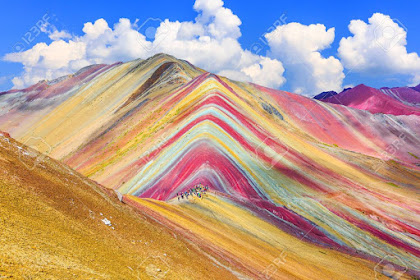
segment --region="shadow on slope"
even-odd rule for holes
[[[212,261],[194,246],[161,225],[147,215],[137,212],[117,199],[115,194],[60,163],[36,152],[9,138],[6,133],[0,133],[0,222],[1,226],[0,241],[0,277],[26,279],[146,279],[153,278],[178,279],[182,278],[201,279],[210,274],[216,279],[232,279],[233,275]]]

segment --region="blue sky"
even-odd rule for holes
[[[259,38],[279,19],[283,19],[281,24],[299,23],[304,26],[283,30],[280,36],[286,36],[292,32],[297,32],[312,24],[323,24],[326,29],[334,28],[334,39],[326,49],[318,50],[322,57],[327,58],[331,56],[342,62],[344,79],[340,80],[341,86],[363,83],[376,87],[405,85],[417,80],[409,74],[418,71],[417,60],[413,61],[414,66],[406,67],[396,70],[387,70],[380,74],[386,67],[393,68],[392,63],[398,63],[398,54],[389,60],[389,65],[378,65],[371,67],[372,62],[364,67],[351,67],[351,62],[344,63],[345,59],[337,55],[341,37],[353,36],[348,27],[351,20],[359,19],[365,22],[375,13],[387,15],[407,32],[406,52],[420,53],[420,26],[418,22],[419,1],[357,1],[225,1],[224,6],[240,19],[240,36],[232,35],[244,51],[250,50],[253,45],[260,42]],[[14,52],[17,46],[22,46],[27,50],[44,41],[48,46],[52,41],[45,32],[35,36],[38,32],[32,34],[33,41],[27,43],[22,39],[47,13],[50,23],[59,31],[65,31],[75,37],[84,35],[82,29],[85,23],[92,22],[102,18],[107,22],[110,28],[122,18],[128,18],[132,24],[137,18],[139,26],[150,17],[182,22],[193,21],[201,12],[193,9],[194,1],[32,1],[9,1],[3,4],[0,18],[2,43],[0,47],[0,56],[4,58],[0,63],[0,91],[12,88],[11,78],[22,75],[24,62],[9,62],[24,58],[4,59],[5,54]],[[294,57],[293,45],[284,45],[284,39],[275,46],[267,46],[261,43],[263,50],[256,55],[262,55],[282,63],[284,82],[278,83],[263,79],[267,72],[251,73],[252,65],[246,65],[242,68],[234,67],[221,62],[220,67],[208,70],[224,74],[231,73],[232,78],[248,75],[253,81],[288,90],[298,91],[296,84],[306,82],[304,76],[293,82],[294,77],[303,71],[291,62],[287,62],[287,57]],[[119,56],[104,57],[104,62]],[[280,51],[289,47],[289,51],[284,54]],[[307,82],[308,95],[312,84]],[[206,66],[205,62],[196,61],[201,66]],[[64,72],[74,68],[60,68]],[[360,45],[359,51],[369,46]],[[317,89],[324,88],[319,85],[311,87]],[[64,41],[75,40],[71,38],[63,38]],[[387,60],[376,57],[367,59]],[[309,56],[303,55],[300,59],[304,60]],[[277,64],[270,69],[279,69]],[[274,76],[272,80],[281,78]],[[322,78],[329,80],[327,76]],[[257,63],[263,64],[254,59]],[[328,83],[323,87],[328,87]]]

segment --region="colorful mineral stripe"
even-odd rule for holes
[[[51,156],[63,161],[84,175],[123,194],[126,202],[154,215],[169,227],[192,236],[212,251],[234,261],[238,267],[249,265],[247,274],[257,277],[284,248],[284,239],[311,252],[307,256],[301,248],[291,253],[294,265],[279,273],[279,280],[286,275],[304,278],[323,265],[317,262],[325,258],[348,271],[353,267],[370,267],[372,273],[374,266],[389,255],[395,257],[390,261],[401,268],[406,267],[409,275],[418,275],[420,270],[420,204],[419,199],[420,177],[420,117],[377,114],[311,99],[291,93],[265,88],[254,84],[237,82],[203,71],[184,61],[165,55],[157,55],[149,59],[93,68],[86,79],[67,78],[43,89],[26,89],[36,94],[20,107],[13,101],[25,92],[10,92],[0,95],[2,109],[0,129],[5,130],[23,142],[39,137],[51,146]],[[199,184],[209,186],[210,192],[200,200],[177,199],[177,193],[185,192]],[[258,240],[259,247],[251,261],[242,246]],[[317,258],[313,268],[297,272],[296,268],[313,258]],[[231,247],[225,235],[218,235],[225,230],[236,238]],[[52,95],[43,92],[53,86],[60,88]],[[329,270],[324,265],[319,274],[333,276]],[[352,277],[369,279],[373,274],[365,274]],[[22,128],[21,123],[27,120],[31,123]],[[256,260],[265,250],[268,254]],[[345,265],[347,256],[351,260]]]

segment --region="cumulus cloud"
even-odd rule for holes
[[[4,60],[14,62],[22,63],[24,68],[24,73],[20,76],[12,79],[15,88],[21,88],[35,83],[41,80],[46,79],[50,80],[61,76],[75,72],[85,66],[98,63],[112,63],[122,60],[129,60],[147,55],[145,49],[140,47],[140,41],[145,41],[145,37],[141,34],[132,28],[132,25],[128,19],[121,19],[114,25],[114,29],[109,28],[107,22],[103,19],[99,19],[93,23],[86,23],[83,28],[84,36],[73,36],[68,40],[63,39],[69,36],[69,33],[62,31],[56,31],[50,33],[50,37],[53,41],[49,44],[43,43],[39,43],[30,49],[20,53],[12,53],[4,55]]]
[[[270,49],[271,56],[280,60],[284,65],[289,76],[294,78],[289,79],[291,88],[294,92],[306,95],[312,95],[319,92],[329,90],[340,90],[344,78],[343,67],[340,61],[336,58],[332,56],[326,58],[322,56],[320,52],[325,49],[330,47],[334,40],[335,34],[334,28],[326,29],[325,25],[319,24],[303,25],[299,23],[291,23],[283,25],[277,26],[275,30],[265,35]]]
[[[283,76],[284,70],[282,63],[278,60],[256,55],[242,48],[238,41],[241,34],[240,30],[241,20],[229,9],[224,6],[224,2],[220,0],[197,0],[193,7],[198,14],[194,21],[181,22],[177,21],[150,19],[141,24],[122,18],[113,27],[109,26],[105,19],[99,19],[94,22],[88,22],[83,26],[83,36],[73,36],[65,31],[54,30],[49,36],[52,41],[50,44],[40,43],[25,52],[8,54],[3,58],[8,61],[23,63],[24,72],[20,77],[16,77],[12,80],[15,87],[19,88],[33,84],[42,79],[52,79],[62,75],[72,73],[85,66],[96,63],[110,63],[148,57],[160,52],[167,53],[186,60],[206,70],[232,78],[244,81],[250,81],[271,87],[280,87],[285,81]],[[158,21],[156,28],[151,25]]]
[[[56,41],[62,39],[68,39],[72,38],[72,35],[69,33],[63,30],[62,31],[54,30],[49,36],[50,39],[54,41]]]
[[[45,26],[40,30],[48,34],[51,43],[39,43],[24,52],[7,54],[2,58],[7,61],[21,63],[24,69],[21,75],[12,79],[15,88],[23,88],[45,79],[51,80],[60,76],[72,73],[88,65],[102,63],[111,63],[149,57],[160,52],[171,54],[178,58],[185,59],[206,70],[235,80],[248,81],[270,87],[277,88],[287,84],[291,91],[305,95],[311,95],[330,90],[341,91],[344,77],[343,67],[365,74],[388,75],[401,74],[409,76],[413,84],[420,83],[420,57],[415,53],[408,53],[406,47],[406,31],[402,25],[388,16],[376,13],[369,19],[368,23],[358,20],[351,21],[349,27],[352,36],[341,39],[338,51],[340,60],[333,56],[323,56],[322,51],[330,48],[335,39],[335,28],[327,28],[322,24],[305,25],[298,23],[290,23],[273,27],[265,36],[269,49],[266,56],[255,54],[243,48],[238,40],[241,36],[241,19],[225,6],[223,0],[196,0],[193,7],[197,14],[196,18],[190,21],[175,21],[155,19],[150,18],[142,22],[122,18],[111,27],[105,19],[85,23],[80,36],[73,35],[64,30],[58,30],[53,26]]]
[[[350,31],[353,35],[346,38],[342,38],[339,46],[338,53],[345,67],[359,73],[380,76],[401,74],[409,76],[413,84],[420,83],[420,58],[416,52],[408,53],[406,48],[407,42],[407,33],[405,27],[397,20],[390,19],[390,16],[379,13],[375,13],[369,18],[367,23],[361,20],[352,20],[348,27]]]
[[[236,39],[240,37],[241,33],[239,27],[241,25],[241,21],[230,9],[223,7],[224,4],[222,0],[215,0],[211,1],[205,0],[197,0],[194,5],[194,9],[201,14],[196,18],[197,23],[207,27],[208,33],[213,37],[218,39],[227,37]]]
[[[287,80],[283,77],[284,69],[282,63],[277,60],[268,58],[263,58],[262,60],[242,69],[242,72],[251,77],[254,82],[258,84],[264,85],[269,84],[267,85],[272,85],[276,88],[283,84]]]

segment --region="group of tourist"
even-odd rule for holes
[[[198,198],[202,198],[205,193],[209,190],[209,187],[207,186],[203,186],[200,182],[199,184],[188,190],[189,191],[181,192],[177,193],[178,200],[183,199],[189,199],[190,195],[192,198],[195,194]]]

